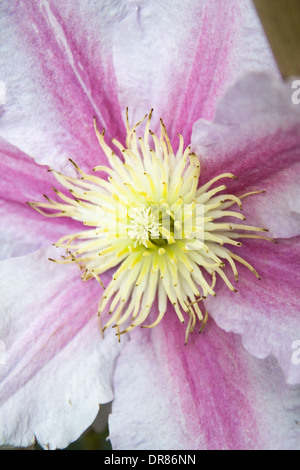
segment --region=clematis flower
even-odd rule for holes
[[[2,181],[1,222],[1,339],[6,344],[6,363],[1,365],[1,442],[24,446],[37,442],[48,448],[65,447],[91,424],[101,404],[115,399],[110,420],[110,437],[114,448],[181,449],[226,448],[294,448],[298,446],[299,366],[293,359],[293,345],[299,338],[297,267],[299,263],[299,207],[296,192],[300,150],[299,111],[290,101],[290,88],[271,74],[255,73],[239,78],[247,71],[275,68],[250,2],[242,11],[237,2],[170,2],[78,2],[41,2],[2,2],[1,29],[3,47],[1,61],[8,97],[1,114],[1,169]],[[196,195],[205,208],[209,200],[217,206],[208,210],[213,220],[203,220],[208,251],[200,244],[188,261],[199,268],[197,277],[188,272],[186,248],[174,243],[177,217],[169,231],[143,202],[155,194],[170,216],[180,195],[174,189],[183,181],[186,202]],[[99,198],[105,202],[106,217],[122,182],[128,186],[127,196],[139,203],[128,218],[130,239],[100,263],[99,251],[117,246],[106,243],[91,215],[99,216]],[[157,251],[157,276],[165,268],[173,282],[177,274],[178,287],[152,278],[148,286],[135,286],[140,266],[146,267],[149,249]],[[135,316],[119,342],[120,331],[107,328],[102,338],[97,323],[98,303],[103,293],[100,313],[105,315],[106,301],[114,303],[107,327]],[[112,280],[126,259],[120,250],[129,245],[138,267],[126,275],[121,273],[117,292]],[[137,150],[134,124],[154,106],[155,110]],[[247,221],[243,227],[227,217],[245,217],[228,205],[242,202]],[[124,168],[107,144],[112,138],[128,165]],[[191,334],[196,321],[206,321],[205,309],[210,313],[202,335]],[[186,335],[180,320],[180,306],[189,317]],[[93,168],[120,180],[113,181],[91,175]],[[216,188],[219,175],[228,176],[228,188]],[[177,271],[171,268],[171,246],[176,245]],[[156,327],[149,329],[133,328],[151,318]],[[268,227],[273,243],[257,232]],[[211,283],[200,275],[204,269],[213,278]],[[205,308],[200,311],[195,285]],[[127,313],[117,306],[122,299],[127,306]],[[89,222],[93,229],[85,228],[81,222]],[[63,265],[48,260],[59,260],[64,255]],[[77,263],[84,271],[82,283]],[[50,199],[49,194],[54,184],[56,192]],[[143,196],[140,184],[149,190]],[[184,142],[192,144],[185,153]],[[125,107],[131,114],[124,120]],[[56,189],[58,181],[66,191]],[[40,203],[43,193],[49,199]]]

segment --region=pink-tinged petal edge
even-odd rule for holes
[[[262,361],[249,355],[242,346],[239,336],[222,331],[210,318],[202,336],[194,333],[185,347],[184,342],[184,330],[173,311],[169,311],[166,321],[150,332],[134,331],[118,361],[114,377],[115,396],[109,421],[110,439],[115,450],[129,449],[142,450],[218,450],[222,449],[237,450],[299,449],[300,435],[299,419],[300,389],[286,386],[282,374],[273,358]]]
[[[97,304],[102,294],[102,287],[95,281],[81,282],[78,268],[74,266],[60,266],[48,260],[48,256],[55,257],[58,250],[52,248],[47,250],[43,249],[31,255],[2,261],[0,265],[1,277],[1,327],[0,338],[6,349],[6,361],[0,363],[1,387],[1,403],[0,410],[1,432],[1,442],[18,446],[29,446],[37,440],[41,446],[52,449],[65,447],[79,436],[94,420],[101,404],[112,400],[112,377],[115,360],[126,340],[120,345],[113,333],[107,334],[102,340],[97,321]]]

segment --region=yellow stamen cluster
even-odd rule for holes
[[[94,119],[96,134],[111,167],[97,166],[93,171],[108,174],[106,178],[87,174],[71,161],[78,173],[77,177],[66,176],[52,170],[57,180],[67,191],[63,192],[54,189],[60,201],[52,200],[46,196],[46,203],[28,203],[35,209],[47,217],[70,217],[91,228],[61,238],[55,245],[66,249],[66,256],[59,263],[76,263],[83,271],[82,280],[95,278],[102,284],[104,291],[98,310],[99,316],[108,309],[110,316],[103,330],[110,326],[116,327],[117,335],[127,332],[139,325],[149,329],[159,324],[166,312],[169,299],[181,323],[187,320],[186,340],[198,321],[202,332],[207,319],[207,312],[202,313],[200,304],[209,295],[216,295],[214,290],[217,275],[223,280],[230,290],[236,291],[224,270],[227,261],[238,281],[237,261],[247,267],[259,278],[253,266],[224,246],[241,246],[240,238],[266,238],[249,232],[265,231],[265,229],[226,221],[235,218],[245,221],[244,216],[239,212],[228,209],[236,203],[241,210],[241,198],[262,192],[257,191],[238,197],[225,193],[226,185],[214,186],[222,178],[236,178],[230,173],[221,174],[199,188],[200,164],[199,159],[188,146],[185,150],[182,136],[178,134],[179,142],[178,151],[174,153],[162,120],[159,137],[150,130],[151,113],[133,127],[129,126],[128,113],[126,112],[127,135],[125,148],[116,139],[111,140],[121,156],[117,155],[106,143],[104,137],[105,131],[99,133]],[[109,285],[104,288],[100,275],[113,267],[117,268]],[[146,324],[156,297],[159,315],[152,323]],[[146,119],[143,137],[137,137],[137,127]]]

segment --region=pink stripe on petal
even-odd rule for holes
[[[206,181],[212,177],[224,172],[232,172],[239,178],[238,182],[229,182],[228,186],[242,191],[264,183],[265,179],[282,171],[300,161],[300,109],[293,105],[291,99],[291,86],[281,81],[271,74],[265,73],[252,73],[245,76],[229,89],[219,103],[213,123],[200,120],[195,124],[192,139],[192,146],[202,157],[202,181]]]
[[[14,144],[37,159],[41,163],[46,163],[60,170],[64,169],[68,158],[72,158],[86,169],[91,169],[104,158],[97,141],[93,127],[93,115],[97,118],[99,128],[106,127],[108,134],[118,138],[124,137],[124,126],[117,95],[117,86],[111,54],[111,44],[113,28],[121,13],[116,9],[100,9],[98,3],[79,2],[75,5],[71,1],[59,2],[33,1],[5,2],[2,6],[2,43],[6,45],[1,56],[2,70],[1,79],[6,82],[7,94],[7,102],[4,108],[5,113],[2,118],[1,134]]]
[[[226,87],[248,70],[277,70],[259,21],[253,7],[252,2],[245,1],[242,8],[239,1],[223,2],[218,0],[184,1],[171,0],[167,1],[152,0],[143,2],[131,11],[121,22],[115,34],[114,51],[114,61],[120,89],[119,95],[122,106],[129,106],[133,121],[140,119],[140,116],[154,107],[154,118],[158,124],[160,116],[164,120],[173,143],[177,144],[177,132],[181,133],[189,145],[193,123],[201,117],[209,119],[213,116],[217,99],[222,95]]]
[[[1,179],[0,202],[0,227],[1,237],[0,258],[7,258],[11,256],[19,256],[35,250],[46,244],[49,245],[55,243],[61,236],[81,230],[83,226],[69,218],[45,218],[25,203],[42,201],[44,193],[50,197],[55,196],[51,185],[58,186],[57,182],[47,167],[36,164],[33,159],[29,157],[3,139],[0,139],[0,165]]]
[[[78,266],[59,266],[46,258],[58,256],[54,248],[50,250],[42,250],[26,257],[0,262],[1,278],[1,302],[2,308],[0,337],[6,346],[6,363],[0,366],[1,381],[0,412],[2,426],[2,441],[16,445],[30,445],[35,435],[40,444],[51,448],[64,447],[71,441],[77,438],[93,421],[98,411],[99,404],[112,400],[111,378],[114,361],[121,348],[114,335],[108,335],[102,340],[97,323],[97,305],[103,291],[97,281],[81,282]]]
[[[201,183],[205,183],[213,177],[221,173],[230,172],[238,176],[238,181],[226,179],[227,191],[239,195],[255,190],[265,190],[266,194],[243,199],[245,216],[251,215],[248,222],[268,228],[273,237],[288,237],[300,234],[299,216],[300,210],[298,201],[300,170],[300,109],[291,102],[292,90],[290,84],[286,84],[269,74],[255,73],[246,76],[229,89],[220,102],[213,123],[199,120],[195,125],[192,137],[193,150],[201,156]]]
[[[239,265],[239,281],[236,287],[239,291],[235,294],[229,290],[219,278],[216,287],[217,298],[208,297],[205,301],[208,310],[219,326],[227,331],[231,331],[242,335],[244,344],[248,351],[257,357],[264,358],[271,354],[276,357],[285,374],[287,381],[292,384],[300,382],[300,366],[293,360],[294,354],[293,343],[300,338],[299,306],[300,300],[299,292],[300,250],[300,236],[288,239],[279,239],[277,245],[262,241],[245,240],[243,246],[235,252],[250,263],[259,273],[261,280],[257,279],[247,268]],[[226,272],[230,279],[231,275],[228,268]]]
[[[300,399],[299,390],[294,395],[294,405],[287,412],[283,405],[292,395],[284,384],[283,377],[272,361],[260,361],[250,356],[242,346],[238,337],[220,330],[211,319],[201,337],[196,333],[191,337],[187,346],[184,345],[184,331],[174,313],[168,310],[168,316],[161,325],[148,333],[135,331],[118,361],[115,377],[115,398],[109,420],[110,438],[114,449],[180,450],[261,449],[299,448],[299,428],[295,422]]]
[[[261,188],[267,191],[263,194],[243,199],[243,213],[247,218],[247,224],[268,228],[269,231],[268,236],[279,238],[286,238],[295,236],[300,234],[300,163],[295,163],[288,168],[276,174],[272,174],[264,179]],[[255,188],[260,188],[259,182]]]

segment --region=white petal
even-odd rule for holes
[[[178,131],[189,142],[193,123],[201,117],[209,119],[213,116],[216,101],[223,93],[227,86],[249,70],[277,70],[271,51],[254,8],[251,1],[232,0],[228,2],[221,2],[217,0],[187,0],[183,2],[179,0],[146,0],[137,2],[130,2],[131,10],[116,29],[114,37],[114,63],[119,86],[119,96],[122,107],[129,106],[132,122],[136,122],[153,107],[155,111],[152,126],[162,118],[172,139],[176,138]]]
[[[207,450],[299,449],[300,435],[299,418],[300,388],[287,388],[281,372],[273,359],[263,361],[252,357],[245,351],[238,336],[224,332],[210,320],[201,336],[195,333],[185,347],[182,326],[170,316],[165,318],[163,323],[148,334],[138,331],[132,336],[132,341],[128,342],[118,362],[115,375],[115,397],[109,422],[111,442],[115,450],[129,449],[140,450]]]
[[[113,31],[123,14],[124,5],[122,1],[114,5],[109,1],[93,2],[80,1],[75,3],[71,1],[44,0],[30,1],[3,0],[0,6],[0,41],[2,45],[0,57],[1,80],[6,84],[6,99],[1,111],[0,134],[10,142],[42,163],[63,170],[69,157],[86,168],[92,168],[96,165],[95,156],[102,155],[93,128],[93,116],[97,117],[98,125],[104,127],[116,137],[121,137],[124,127],[118,101],[116,80],[112,61],[111,44]]]
[[[1,321],[0,338],[6,345],[6,362],[0,365],[1,383],[0,406],[1,442],[18,446],[27,446],[33,443],[36,438],[40,445],[53,449],[66,447],[70,442],[78,438],[81,434],[94,420],[99,409],[99,404],[111,401],[113,397],[112,387],[112,375],[115,360],[121,348],[113,334],[108,334],[102,340],[97,323],[97,304],[102,293],[102,289],[96,281],[81,282],[77,267],[60,265],[48,261],[48,256],[55,256],[56,250],[41,250],[29,256],[2,261],[0,265],[1,279]]]

